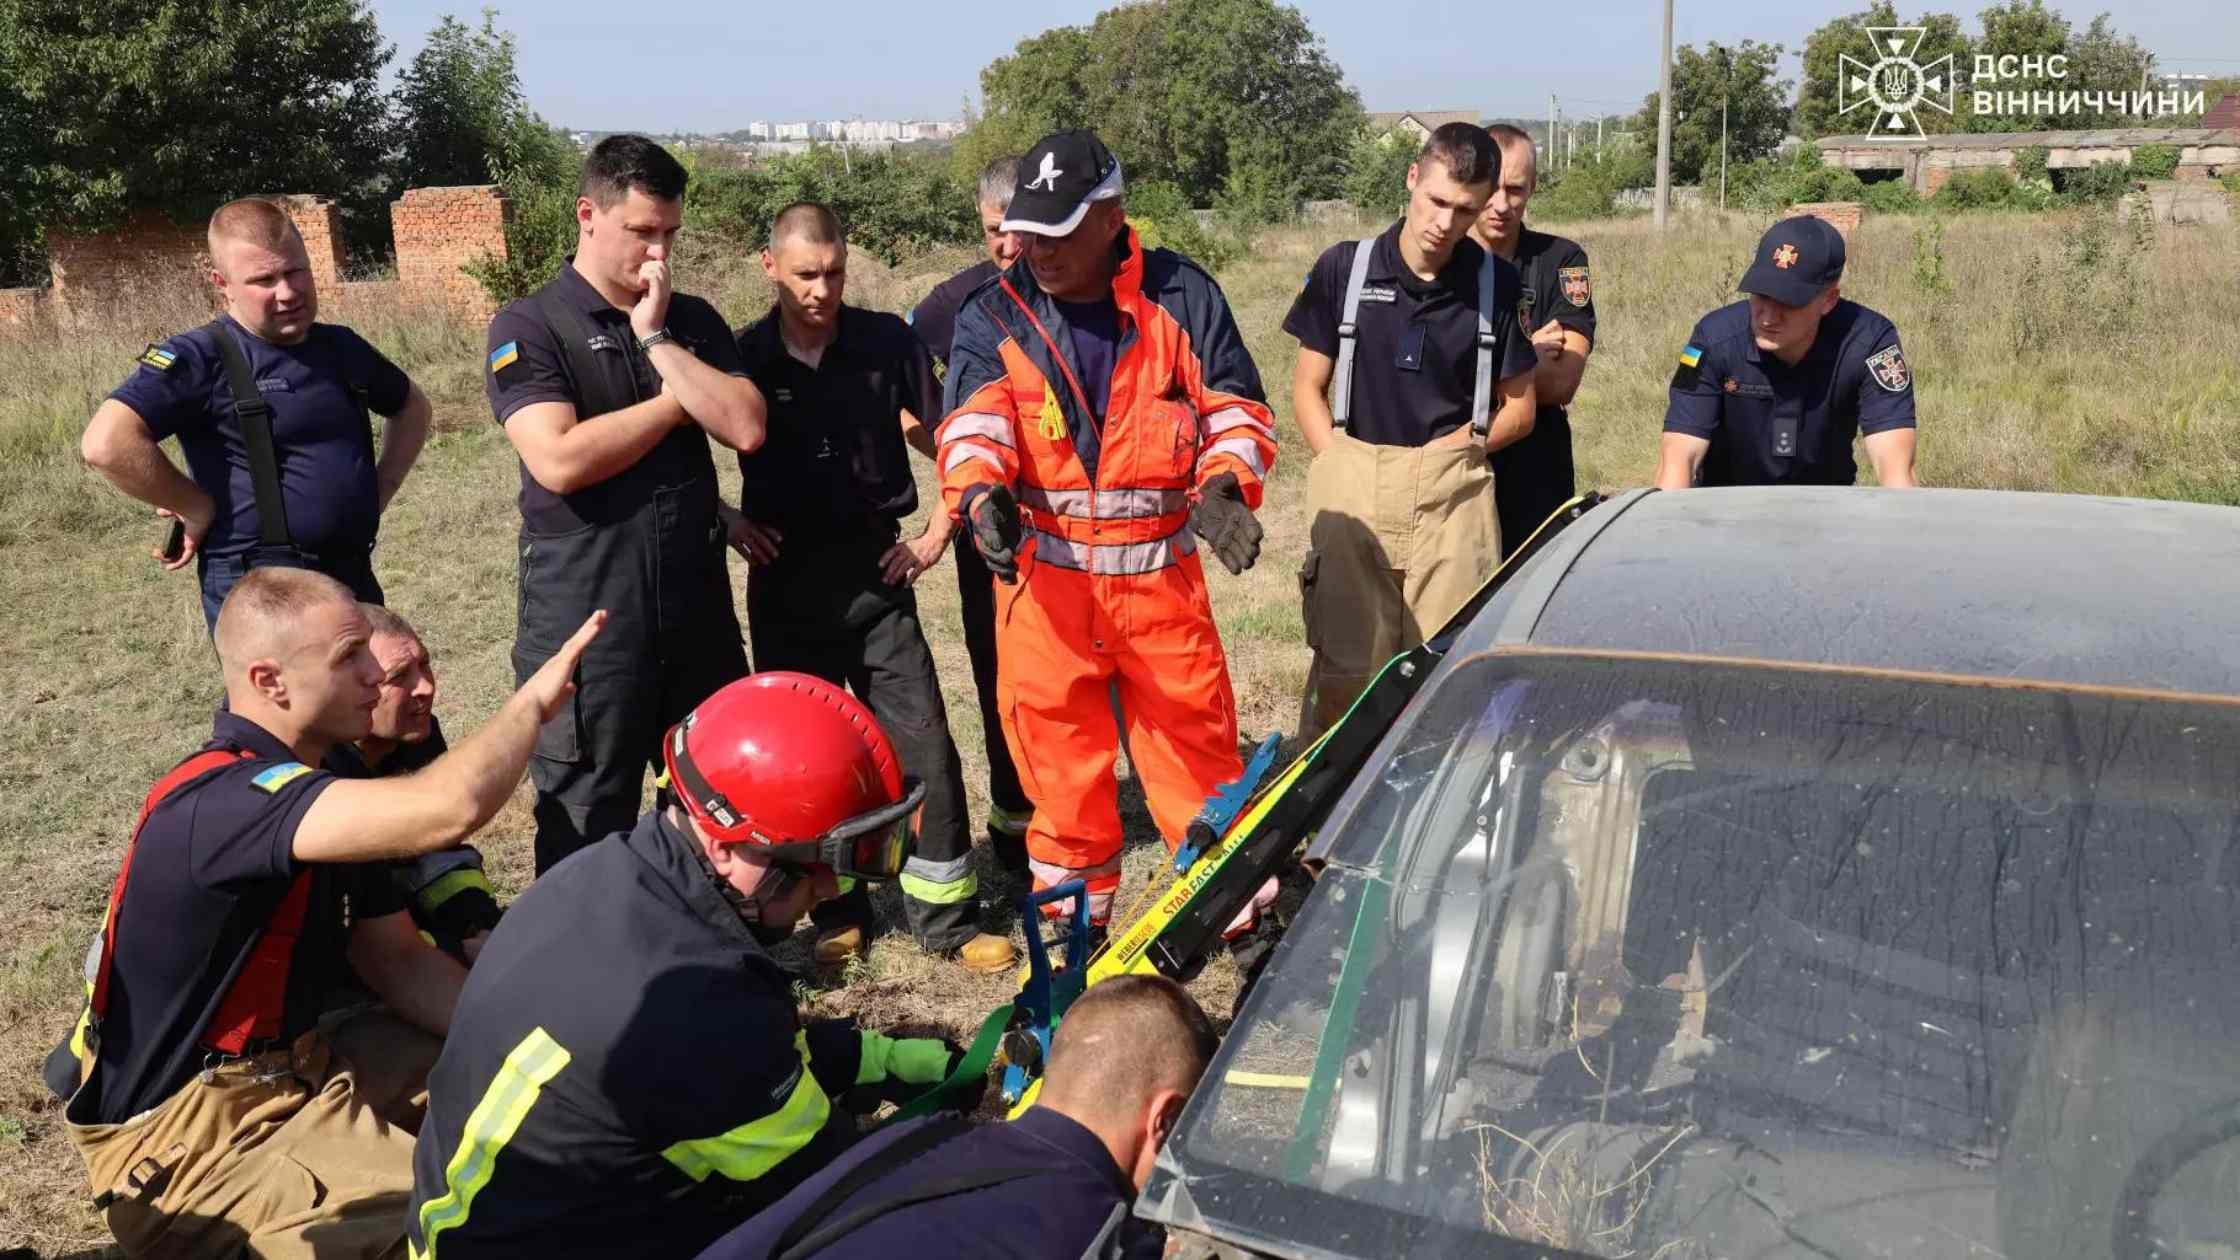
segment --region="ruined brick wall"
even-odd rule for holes
[[[313,195],[298,194],[275,196],[268,198],[282,207],[298,230],[305,244],[314,281],[323,293],[343,283],[346,261],[346,253],[339,208],[330,200]]]
[[[1927,165],[1922,170],[1919,191],[1923,198],[1933,198],[1951,177],[1954,168],[1946,165]]]
[[[80,235],[52,229],[47,234],[52,301],[77,318],[91,318],[105,305],[130,301],[152,289],[173,290],[182,284],[207,286],[208,259],[202,226],[184,227],[152,211],[135,214],[115,231]]]
[[[1820,219],[1835,227],[1847,243],[1852,239],[1863,217],[1864,207],[1858,202],[1827,202],[1823,203],[1801,203],[1791,207],[1786,217],[1809,215]]]
[[[400,289],[405,300],[440,305],[469,323],[487,323],[497,308],[478,283],[460,268],[485,255],[501,261],[508,257],[505,232],[512,208],[495,185],[411,189],[391,207]]]
[[[0,329],[27,330],[39,324],[45,312],[48,290],[44,288],[12,288],[0,290]]]

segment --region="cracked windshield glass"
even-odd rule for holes
[[[1446,677],[1325,837],[1330,865],[1183,1124],[1164,1216],[1368,1256],[1482,1230],[1589,1257],[2232,1257],[2240,1254],[2240,838],[2240,709],[2211,702],[1749,667],[1551,657],[1477,657]]]

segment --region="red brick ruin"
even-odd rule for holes
[[[271,197],[286,211],[303,237],[325,312],[339,316],[355,301],[392,294],[408,302],[437,307],[465,322],[483,324],[495,313],[495,305],[461,266],[484,256],[504,261],[510,204],[495,185],[410,189],[391,206],[397,269],[396,281],[345,281],[346,259],[338,207],[328,199],[300,194]],[[0,290],[0,327],[27,327],[45,315],[67,324],[88,319],[105,304],[132,300],[134,294],[156,288],[205,286],[209,264],[202,226],[178,226],[161,215],[142,212],[113,231],[88,235],[48,232],[50,284],[43,288]]]

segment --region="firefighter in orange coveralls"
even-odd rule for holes
[[[1161,835],[1172,849],[1209,792],[1241,773],[1233,694],[1197,551],[1201,542],[1234,574],[1257,559],[1262,531],[1253,516],[1277,446],[1260,379],[1217,284],[1194,263],[1170,251],[1144,248],[1123,215],[1121,166],[1091,132],[1052,135],[1027,152],[1003,229],[1026,235],[1023,256],[966,300],[958,318],[947,380],[947,416],[938,433],[944,505],[965,525],[998,581],[998,706],[1034,815],[1025,841],[1038,890],[1077,876],[1087,880],[1093,922],[1107,923],[1121,868],[1111,689],[1116,683],[1130,757]]]

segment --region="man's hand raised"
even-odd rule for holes
[[[560,649],[522,685],[519,692],[534,705],[540,722],[549,721],[575,692],[574,674],[584,652],[603,627],[608,617],[606,609],[594,612]]]

